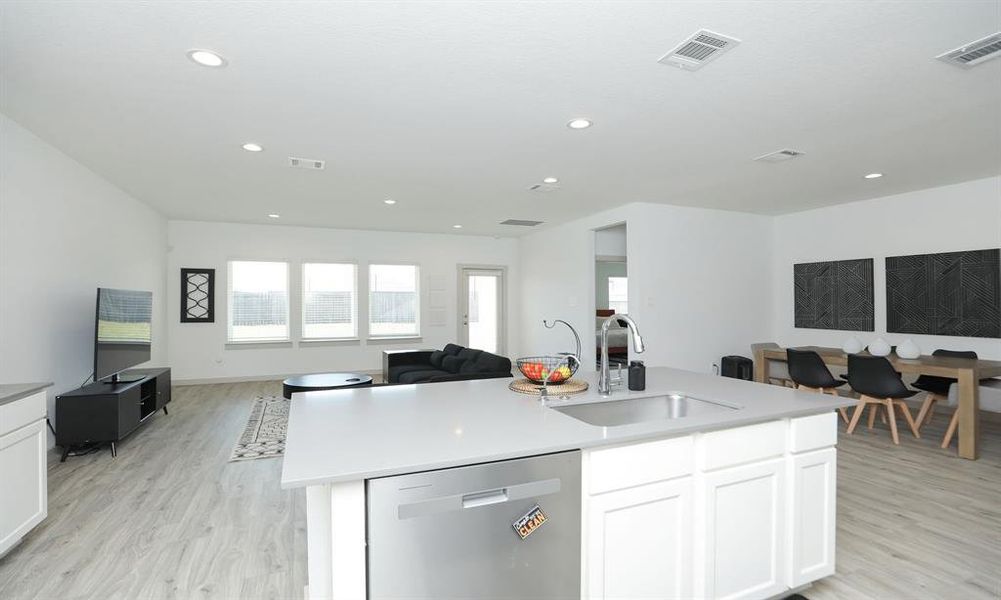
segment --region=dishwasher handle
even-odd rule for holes
[[[476,508],[529,498],[545,496],[559,492],[562,486],[560,478],[554,478],[506,486],[485,491],[480,491],[439,497],[408,503],[400,503],[397,508],[398,519],[405,519],[421,517]]]
[[[484,492],[480,492],[463,495],[461,499],[463,509],[474,508],[487,505],[503,503],[508,501],[509,497],[507,488],[501,488]]]

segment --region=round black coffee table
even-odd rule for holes
[[[336,389],[350,387],[370,385],[373,381],[372,377],[364,374],[340,372],[342,373],[322,373],[302,375],[289,378],[283,381],[283,396],[290,400],[292,393]]]

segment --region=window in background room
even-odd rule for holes
[[[369,265],[369,335],[378,337],[411,336],[419,336],[419,270],[417,265]]]
[[[288,264],[284,262],[242,261],[230,261],[229,265],[228,292],[228,340],[232,342],[284,341],[289,339],[289,321]]]
[[[616,314],[624,314],[628,313],[628,292],[627,277],[608,277],[608,308],[613,309]]]
[[[356,265],[340,263],[303,263],[303,289],[302,306],[303,312],[302,339],[324,339],[353,338],[357,336],[356,283]]]

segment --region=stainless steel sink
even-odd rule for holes
[[[679,393],[660,396],[625,399],[551,407],[555,410],[579,420],[596,426],[616,426],[653,421],[675,419],[740,409],[740,407],[689,397]]]

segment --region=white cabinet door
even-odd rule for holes
[[[691,598],[692,550],[692,477],[683,478],[590,496],[587,501],[585,562],[586,576],[585,597],[610,600]]]
[[[789,498],[790,502],[788,558],[790,587],[797,587],[835,573],[836,465],[836,451],[833,447],[812,452],[791,456],[790,464]]]
[[[31,423],[0,437],[0,534],[0,555],[4,554],[33,527],[43,520],[47,514],[46,443],[44,419]]]
[[[786,459],[776,459],[707,473],[703,477],[704,504],[700,508],[706,512],[700,521],[703,527],[704,561],[700,579],[705,587],[701,592],[708,598],[735,599],[767,598],[786,589],[784,564],[786,540],[784,536]]]

